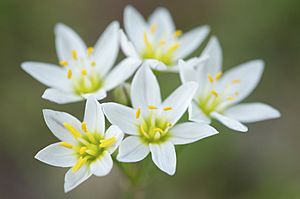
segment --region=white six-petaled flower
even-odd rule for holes
[[[210,123],[212,118],[216,119],[229,128],[238,131],[245,132],[249,129],[242,123],[248,123],[280,117],[280,113],[272,107],[263,103],[247,103],[235,105],[244,99],[254,90],[261,78],[264,66],[263,61],[259,60],[250,61],[231,69],[223,75],[222,70],[222,51],[217,38],[212,37],[200,57],[205,56],[205,59],[201,59],[201,61],[192,63],[188,63],[181,60],[179,64],[180,77],[182,82],[193,81],[198,83],[199,87],[189,108],[189,120],[202,123]]]
[[[168,10],[164,8],[157,8],[149,18],[148,22],[146,22],[141,14],[131,6],[126,6],[124,13],[124,27],[129,39],[129,41],[123,31],[121,31],[121,47],[125,55],[138,58],[147,62],[153,69],[161,70],[178,71],[177,63],[179,59],[185,58],[193,52],[197,48],[198,48],[209,32],[209,26],[198,27],[184,34],[183,35],[181,30],[176,30],[172,17]]]
[[[163,103],[161,100],[160,88],[156,78],[148,66],[144,65],[138,71],[132,80],[131,93],[132,108],[122,105],[114,103],[104,103],[103,106],[104,113],[111,123],[120,127],[128,135],[122,142],[119,148],[119,153],[116,159],[122,162],[136,162],[142,160],[151,152],[153,162],[163,171],[171,175],[175,174],[176,166],[176,155],[174,145],[191,143],[201,139],[218,133],[215,129],[206,124],[202,125],[192,122],[188,122],[175,125],[187,109],[197,89],[197,84],[193,82],[188,82],[177,88]]]
[[[26,62],[22,64],[22,68],[33,77],[50,88],[45,91],[42,97],[45,99],[61,104],[79,101],[87,98],[92,95],[99,100],[106,97],[106,92],[114,88],[129,78],[140,64],[139,60],[135,58],[129,57],[120,62],[115,68],[111,70],[116,60],[119,50],[119,22],[112,22],[107,28],[95,44],[94,48],[90,47],[88,48],[79,36],[70,28],[62,24],[58,24],[55,28],[56,44],[56,48],[60,66],[45,63],[35,62]]]
[[[45,122],[54,135],[62,141],[50,145],[38,152],[35,158],[50,165],[61,167],[72,167],[66,174],[64,188],[66,193],[71,190],[87,179],[93,174],[97,176],[105,176],[112,170],[113,162],[111,155],[116,149],[122,141],[124,135],[120,128],[114,125],[110,126],[105,133],[105,120],[101,105],[93,98],[88,98],[86,105],[85,113],[83,122],[68,114],[63,112],[48,110],[43,111]]]

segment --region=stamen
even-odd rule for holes
[[[82,129],[84,132],[88,132],[87,125],[85,122],[82,122]]]
[[[84,151],[90,155],[95,156],[97,156],[97,152],[91,149],[87,149],[89,150]]]
[[[79,153],[82,155],[86,152],[87,148],[88,147],[82,147],[79,149]]]
[[[164,107],[163,109],[164,111],[168,111],[174,109],[172,107],[168,106],[169,107]]]
[[[87,50],[87,53],[89,57],[92,53],[93,53],[94,49],[93,47],[89,47]]]
[[[218,72],[216,75],[215,80],[216,78],[216,81],[220,79],[222,77],[223,73],[224,72]]]
[[[168,50],[169,52],[173,52],[177,50],[180,46],[181,45],[177,42],[176,42],[170,46]]]
[[[66,142],[60,142],[59,144],[64,147],[71,149],[74,147],[70,144]]]
[[[141,109],[139,107],[138,110],[136,112],[136,119],[139,119],[141,111]]]
[[[160,39],[159,44],[159,46],[162,46],[166,44],[166,40],[162,39]]]
[[[75,50],[73,50],[71,51],[73,60],[77,60],[77,51]]]
[[[236,96],[240,95],[238,94],[240,93],[236,91],[234,94]]]
[[[96,66],[96,62],[95,61],[91,61],[90,64],[93,68],[94,67]]]
[[[58,63],[62,66],[67,66],[68,64],[68,62],[64,60],[62,60]]]
[[[241,82],[241,80],[237,79],[233,80],[232,79],[232,84],[237,84]]]
[[[175,38],[181,36],[182,35],[182,31],[181,30],[177,30],[174,32],[174,36]]]
[[[81,137],[81,133],[71,125],[65,122],[63,124],[66,129],[71,133],[73,137],[77,139],[77,138]]]
[[[157,24],[153,23],[150,27],[150,31],[153,35],[156,31],[157,29]]]
[[[212,89],[211,94],[214,95],[216,97],[218,97],[218,95],[217,91],[213,90]]]
[[[164,133],[164,131],[160,128],[154,128],[153,131],[156,132]]]
[[[233,96],[229,96],[228,98],[227,96],[227,100],[231,101],[235,99]]]
[[[68,69],[67,76],[68,79],[71,79],[72,77],[72,70],[70,69]]]
[[[87,161],[87,157],[83,158],[84,157],[80,157],[76,164],[73,166],[72,170],[74,173],[78,171],[86,162]]]
[[[149,105],[148,108],[152,110],[155,109],[157,109],[157,107],[153,105]]]
[[[84,77],[85,76],[87,75],[87,70],[86,69],[82,69],[81,73]]]
[[[144,41],[147,47],[147,48],[151,48],[152,46],[148,39],[148,37],[147,32],[144,32]]]
[[[105,140],[100,140],[100,143],[102,144],[98,145],[102,148],[104,148],[112,146],[114,143],[115,145],[116,139],[115,137],[110,137],[112,138],[109,138]]]
[[[213,83],[214,81],[214,79],[210,73],[207,75],[209,81],[211,82],[209,83]]]
[[[150,137],[147,133],[147,131],[146,133],[142,125],[140,125],[140,130],[142,133],[146,138],[150,138]]]

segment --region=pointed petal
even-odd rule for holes
[[[71,149],[69,149],[60,145],[59,143],[55,143],[46,147],[38,152],[35,157],[37,159],[40,161],[53,166],[62,167],[70,167],[74,165],[76,163],[77,159],[75,156],[74,151]]]
[[[72,50],[76,50],[77,53],[79,57],[86,57],[86,49],[87,49],[85,44],[75,31],[73,30],[69,27],[63,24],[60,23],[55,26],[56,43],[56,47],[57,53],[59,60],[63,60],[70,61],[72,60]]]
[[[87,166],[88,165],[83,165],[78,171],[74,172],[73,173],[72,169],[69,169],[65,176],[65,180],[64,187],[65,192],[68,192],[72,190],[78,186],[80,184],[89,178],[92,174],[89,170]]]
[[[172,107],[172,110],[163,112],[163,115],[167,118],[169,122],[174,125],[182,116],[187,109],[193,98],[198,86],[197,83],[193,82],[188,82],[183,84],[179,87],[163,102],[162,106],[165,107]]]
[[[108,148],[107,147],[107,151],[111,154],[116,150],[122,141],[124,136],[124,134],[121,129],[117,126],[115,125],[111,125],[108,129],[105,134],[105,139],[108,139],[113,137],[117,140],[116,141],[113,145]]]
[[[166,8],[160,7],[158,8],[156,8],[154,12],[150,15],[149,19],[149,23],[150,25],[154,24],[157,25],[157,35],[161,37],[161,36],[165,35],[169,35],[175,32],[175,26],[172,17],[170,13]]]
[[[140,66],[141,62],[139,59],[133,58],[126,58],[119,63],[107,76],[104,81],[105,81],[105,85],[104,86],[106,90],[110,90],[114,88],[124,82],[130,77],[132,76],[132,75],[139,66]]]
[[[143,64],[143,65],[137,72],[132,81],[131,92],[131,98],[133,107],[137,109],[137,108],[146,109],[150,105],[159,106],[161,103],[161,99],[160,88],[157,80],[155,76],[149,67]]]
[[[47,109],[44,109],[43,112],[44,119],[48,127],[55,136],[62,141],[68,142],[68,143],[72,144],[76,144],[76,140],[74,138],[70,133],[64,126],[63,123],[67,123],[71,125],[79,131],[80,131],[81,127],[81,124],[78,119],[67,113],[63,112],[55,111]]]
[[[90,165],[90,169],[93,174],[97,176],[105,176],[105,175],[109,174],[113,166],[113,161],[110,154],[106,151],[104,151],[102,156],[96,160]]]
[[[174,145],[170,142],[164,142],[166,143],[158,144],[149,144],[150,149],[153,161],[159,169],[165,172],[170,175],[174,175],[176,170],[176,154]]]
[[[94,53],[95,61],[97,65],[97,68],[102,75],[105,76],[106,74],[111,68],[115,62],[118,54],[119,48],[119,24],[116,20],[110,24],[102,34],[96,43],[94,47]]]
[[[174,55],[174,59],[176,60],[187,57],[189,55],[199,47],[200,45],[204,40],[208,34],[210,30],[211,29],[207,26],[201,26],[203,27],[199,27],[195,28],[184,34],[178,39],[180,46],[175,52]]]
[[[144,47],[144,43],[143,36],[146,29],[146,23],[143,17],[134,7],[130,6],[126,6],[125,10],[124,11],[124,24],[125,30],[131,42],[133,43],[136,48],[138,52],[142,51]]]
[[[117,125],[118,126],[127,134],[133,135],[137,135],[138,133],[138,121],[136,118],[136,114],[134,110],[126,106],[120,104],[114,103],[103,103],[102,105],[105,115],[111,124]]]
[[[119,148],[119,152],[117,158],[118,161],[125,162],[137,162],[143,160],[149,153],[149,147],[143,143],[142,142],[139,137],[135,136],[130,136],[126,138],[125,138],[121,144]]]
[[[65,90],[66,91],[71,90],[71,86],[67,78],[66,74],[66,70],[58,66],[51,64],[42,63],[38,62],[23,62],[21,66],[24,71],[25,71],[38,81],[49,87],[57,88],[61,90]]]
[[[204,113],[203,112],[195,102],[193,101],[190,105],[188,110],[189,116],[189,120],[192,121],[199,123],[203,123],[210,124],[211,122],[210,118]]]
[[[196,71],[194,67],[195,65],[191,63],[186,62],[183,60],[179,60],[178,65],[179,69],[179,73],[182,84],[183,83],[191,81],[198,82],[198,77]]]
[[[76,102],[84,100],[83,99],[83,97],[77,95],[71,92],[67,92],[53,88],[48,88],[50,89],[46,89],[42,96],[42,98],[58,104],[64,104]]]
[[[102,108],[100,104],[95,98],[91,97],[87,99],[85,108],[84,121],[86,124],[89,132],[96,132],[101,134],[104,135],[105,129],[105,118],[103,113]]]
[[[171,142],[175,145],[186,144],[198,141],[199,140],[213,135],[218,134],[218,131],[212,127],[208,125],[203,125],[198,123],[192,122],[185,122],[187,123],[183,123],[176,125],[170,130],[171,134],[170,142]]]
[[[132,42],[129,41],[127,37],[123,31],[124,30],[120,30],[120,39],[121,47],[123,52],[127,57],[131,57],[138,58],[140,57],[136,51],[135,47],[133,46]]]
[[[279,118],[280,116],[280,112],[274,108],[269,105],[261,103],[246,103],[242,104],[236,105],[227,109],[224,114],[225,115],[231,118],[238,120],[238,121],[247,123],[261,121],[270,119]]]
[[[233,103],[237,103],[239,102],[248,96],[255,88],[259,82],[261,78],[263,71],[264,65],[263,61],[259,60],[253,60],[255,61],[250,61],[240,65],[231,69],[227,72],[224,75],[221,79],[222,84],[225,85],[232,82],[234,80],[238,80],[241,82],[236,84],[232,84],[230,88],[231,88],[232,93],[233,97],[235,92],[238,92],[238,94],[232,102]]]
[[[211,116],[216,119],[229,128],[237,131],[243,132],[247,132],[248,130],[248,128],[244,125],[238,121],[234,119],[227,117],[216,112],[212,112],[214,113],[211,113]]]

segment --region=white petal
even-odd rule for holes
[[[48,127],[55,136],[62,141],[68,142],[68,143],[72,144],[76,144],[76,141],[69,131],[64,127],[63,123],[67,123],[71,125],[79,131],[80,131],[81,127],[81,124],[78,119],[67,113],[63,112],[55,111],[47,109],[44,109],[43,112],[44,119]]]
[[[62,167],[70,167],[74,165],[76,163],[77,159],[74,153],[74,150],[70,149],[67,148],[62,146],[58,143],[54,143],[46,147],[40,151],[36,154],[35,158],[45,163],[53,166]]]
[[[65,176],[65,180],[64,187],[65,192],[68,192],[75,188],[80,184],[89,178],[92,174],[88,168],[87,165],[83,165],[78,171],[74,172],[73,173],[72,169],[69,169]]]
[[[135,135],[137,134],[138,126],[138,122],[136,118],[136,114],[134,110],[126,106],[120,104],[114,103],[103,103],[102,106],[104,110],[105,115],[111,124],[113,124],[119,126],[126,134]]]
[[[184,58],[191,54],[191,53],[197,49],[209,33],[210,29],[208,26],[201,26],[203,27],[199,27],[195,28],[184,34],[178,39],[180,46],[175,52],[174,55],[174,59],[177,60],[181,58]]]
[[[121,47],[124,54],[128,57],[133,57],[138,58],[140,57],[136,51],[135,47],[133,45],[128,39],[124,32],[122,31],[124,30],[120,30],[120,37]]]
[[[94,49],[94,53],[95,61],[97,65],[97,69],[100,71],[103,76],[109,71],[115,62],[118,54],[119,48],[119,23],[115,21],[110,24],[102,34],[96,43]]]
[[[130,40],[135,46],[139,53],[144,47],[144,41],[143,36],[146,29],[146,23],[143,17],[136,9],[131,6],[126,6],[125,10],[124,11],[124,24],[125,30]]]
[[[117,158],[118,161],[125,162],[137,162],[143,160],[149,153],[149,147],[143,143],[142,142],[139,137],[135,136],[130,136],[126,138],[125,138],[121,144],[119,148],[119,152]]]
[[[150,105],[159,106],[161,103],[161,99],[160,88],[157,80],[155,76],[149,67],[143,64],[143,65],[137,72],[132,81],[131,92],[131,98],[133,107],[136,108],[146,109]]]
[[[111,125],[108,129],[105,134],[105,139],[108,139],[113,137],[117,140],[116,141],[113,145],[108,148],[107,147],[107,151],[111,154],[115,151],[122,141],[124,136],[124,134],[121,129],[117,126],[115,125]]]
[[[133,58],[126,58],[119,63],[107,76],[104,81],[104,87],[106,90],[110,90],[114,88],[128,79],[134,73],[136,69],[140,66],[141,62],[139,59]]]
[[[67,78],[66,74],[66,70],[58,66],[51,64],[42,63],[38,62],[23,62],[21,66],[24,71],[25,71],[38,81],[49,87],[58,88],[61,90],[65,90],[67,91],[71,89],[71,86]]]
[[[259,60],[253,60],[255,61],[250,61],[231,69],[227,72],[224,75],[221,79],[223,85],[230,83],[234,80],[240,80],[240,83],[235,84],[231,84],[231,89],[233,97],[237,90],[238,94],[232,102],[232,103],[236,103],[244,99],[245,98],[252,92],[259,82],[261,78],[263,71],[264,65],[263,61]]]
[[[243,132],[247,132],[248,130],[248,128],[244,125],[238,121],[234,119],[227,117],[216,112],[212,112],[214,113],[211,113],[211,116],[216,119],[229,128],[237,131]]]
[[[91,97],[92,98],[88,98],[85,108],[84,121],[86,124],[89,132],[96,132],[101,134],[104,135],[105,129],[105,118],[103,113],[102,108],[100,104],[95,98]]]
[[[150,68],[155,70],[164,71],[168,70],[168,68],[164,63],[159,61],[155,59],[145,59],[143,63],[143,65],[150,67]]]
[[[84,98],[87,99],[91,97],[92,97],[98,100],[102,100],[102,99],[106,98],[107,94],[105,89],[102,88],[92,93],[82,94],[80,95]]]
[[[199,123],[204,123],[208,124],[212,122],[211,121],[209,117],[204,113],[203,112],[196,103],[196,102],[193,101],[190,105],[188,110],[189,116],[189,120],[192,121]]]
[[[163,114],[168,120],[170,122],[174,125],[182,116],[187,109],[193,98],[198,86],[197,83],[193,82],[188,82],[183,84],[179,87],[163,102],[162,106],[165,107],[172,107],[172,110],[166,111],[163,112]]]
[[[106,151],[104,151],[102,156],[96,160],[90,165],[90,169],[93,174],[97,176],[104,176],[110,173],[111,170],[113,166],[113,161],[110,154]]]
[[[161,7],[157,8],[156,8],[154,12],[150,15],[149,19],[149,23],[150,25],[154,24],[157,25],[158,28],[157,28],[156,32],[158,36],[168,35],[172,34],[175,30],[175,26],[171,15],[169,11],[165,8]]]
[[[260,103],[244,103],[246,104],[242,104],[236,105],[227,109],[224,114],[225,115],[231,118],[238,120],[238,121],[247,123],[272,119],[280,117],[280,112],[274,108],[266,104]]]
[[[208,125],[203,125],[198,123],[192,122],[185,122],[187,123],[183,123],[176,125],[171,129],[170,130],[171,134],[170,141],[171,142],[176,145],[182,144],[186,144],[198,141],[199,140],[213,135],[218,134],[218,131],[212,127]]]
[[[71,92],[68,92],[52,88],[48,88],[50,89],[46,89],[42,96],[42,98],[50,101],[53,102],[60,104],[64,104],[76,102],[83,100],[83,97],[77,95]]]
[[[59,60],[63,60],[70,61],[72,60],[72,50],[76,50],[77,53],[79,57],[85,57],[86,55],[86,49],[87,49],[85,44],[79,36],[69,27],[63,24],[60,23],[55,26],[56,43],[56,47],[57,53]]]
[[[158,168],[170,175],[174,175],[176,170],[176,155],[175,148],[173,144],[169,142],[164,142],[166,143],[158,144],[149,144],[150,149],[152,157],[153,162],[157,165]]]

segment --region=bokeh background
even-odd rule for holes
[[[28,0],[24,1],[14,0],[0,0],[0,30],[1,68],[0,89],[1,93],[0,104],[0,136],[0,198],[7,199],[15,198],[32,199],[75,198],[110,199],[119,198],[123,181],[121,174],[116,167],[111,174],[102,178],[93,177],[70,193],[63,194],[63,180],[66,169],[51,167],[39,162],[33,158],[37,151],[56,140],[44,123],[41,110],[45,108],[68,111],[81,119],[85,103],[65,105],[55,105],[39,98],[46,88],[20,69],[20,63],[29,60],[57,63],[54,41],[53,27],[58,22],[63,22],[74,28],[89,45],[93,45],[99,35],[112,20],[122,21],[123,10],[126,4],[133,4],[146,17],[158,6],[164,6],[170,9],[178,28],[186,31],[195,26],[206,24],[210,25],[212,30],[211,35],[218,36],[223,47],[225,69],[251,59],[260,58],[265,59],[266,65],[262,81],[255,91],[246,101],[264,101],[276,107],[283,113],[281,119],[251,124],[249,132],[242,134],[231,131],[221,126],[217,126],[221,134],[184,147],[178,158],[178,168],[175,176],[170,177],[155,169],[153,178],[146,190],[149,198],[166,199],[170,198],[211,199],[280,199],[284,198],[293,199],[300,199],[300,134],[299,130],[300,96],[299,90],[300,80],[300,0],[225,0],[212,0],[132,1],[118,0],[112,1],[90,0]],[[159,75],[165,97],[179,84],[177,75]],[[201,48],[194,54],[200,55]]]

